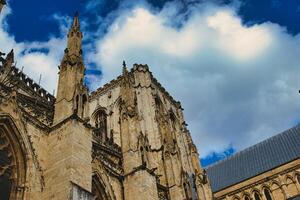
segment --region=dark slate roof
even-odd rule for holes
[[[213,192],[216,192],[260,174],[270,170],[276,167],[284,164],[294,160],[300,157],[300,125],[285,131],[266,140],[237,153],[236,154],[221,161],[208,167],[207,172],[212,188]]]
[[[289,198],[288,200],[300,200],[300,196],[296,196],[296,197]]]

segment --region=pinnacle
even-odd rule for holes
[[[77,10],[74,15],[72,26],[72,29],[80,29],[79,17],[79,13]]]
[[[127,66],[126,67],[126,63],[123,59],[123,75],[128,73]]]

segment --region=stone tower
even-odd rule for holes
[[[71,27],[68,34],[67,48],[65,49],[65,53],[60,66],[59,77],[55,107],[54,123],[56,123],[75,113],[82,118],[85,116],[86,108],[87,108],[86,104],[88,100],[88,91],[83,82],[85,70],[85,67],[83,62],[81,45],[83,36],[81,31],[79,22],[78,13],[76,13]]]
[[[56,98],[50,94],[20,70],[14,64],[14,55],[12,50],[4,59],[0,54],[0,162],[0,182],[0,199],[45,200],[152,200],[212,200],[210,185],[205,172],[200,166],[198,153],[184,120],[181,104],[173,99],[170,95],[153,76],[147,65],[134,64],[129,71],[124,61],[122,74],[115,79],[89,94],[84,84],[85,68],[81,49],[82,37],[78,15],[76,13],[68,34],[67,46],[59,68],[59,77],[57,94]]]
[[[72,25],[68,33],[67,47],[59,68],[59,76],[57,94],[55,104],[53,124],[47,140],[48,148],[47,165],[45,171],[45,188],[44,199],[68,199],[72,200],[83,199],[92,199],[91,191],[92,185],[92,135],[91,128],[87,125],[83,119],[88,110],[88,91],[83,82],[85,70],[83,62],[81,46],[82,38],[79,21],[77,12],[74,17]],[[77,193],[84,197],[77,196]]]
[[[0,14],[2,10],[2,9],[4,6],[5,4],[6,6],[6,1],[4,0],[0,0]]]

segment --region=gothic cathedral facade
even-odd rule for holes
[[[85,66],[83,61],[81,43],[83,38],[77,14],[68,33],[67,47],[59,67],[59,78],[56,98],[50,94],[14,65],[14,54],[12,50],[7,56],[1,56],[0,73],[0,200],[29,200],[127,200],[212,200],[212,194],[205,170],[201,168],[199,161],[199,155],[185,123],[181,106],[179,102],[175,101],[153,76],[147,65],[135,64],[129,72],[124,62],[123,74],[90,94],[84,83]]]

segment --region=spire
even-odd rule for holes
[[[57,95],[55,104],[54,123],[58,122],[75,113],[77,113],[79,117],[83,117],[85,112],[87,108],[85,104],[88,98],[88,93],[87,89],[83,84],[85,68],[83,60],[81,45],[82,47],[82,33],[80,29],[79,15],[76,13],[69,31],[67,38],[67,48],[65,49],[65,53],[60,66],[59,79],[57,89]]]
[[[123,75],[127,74],[128,72],[126,64],[126,63],[123,59]]]
[[[77,10],[74,15],[72,26],[72,27],[70,31],[73,30],[79,30],[80,31],[79,15],[79,13]]]
[[[78,12],[76,12],[73,19],[72,25],[69,31],[68,36],[68,42],[66,51],[65,51],[68,56],[72,56],[73,55],[79,57],[80,57],[82,52],[81,48],[82,38],[82,32],[80,31],[80,27],[79,16]]]
[[[5,65],[7,65],[11,66],[14,62],[14,50],[12,49],[7,55],[5,61]]]

